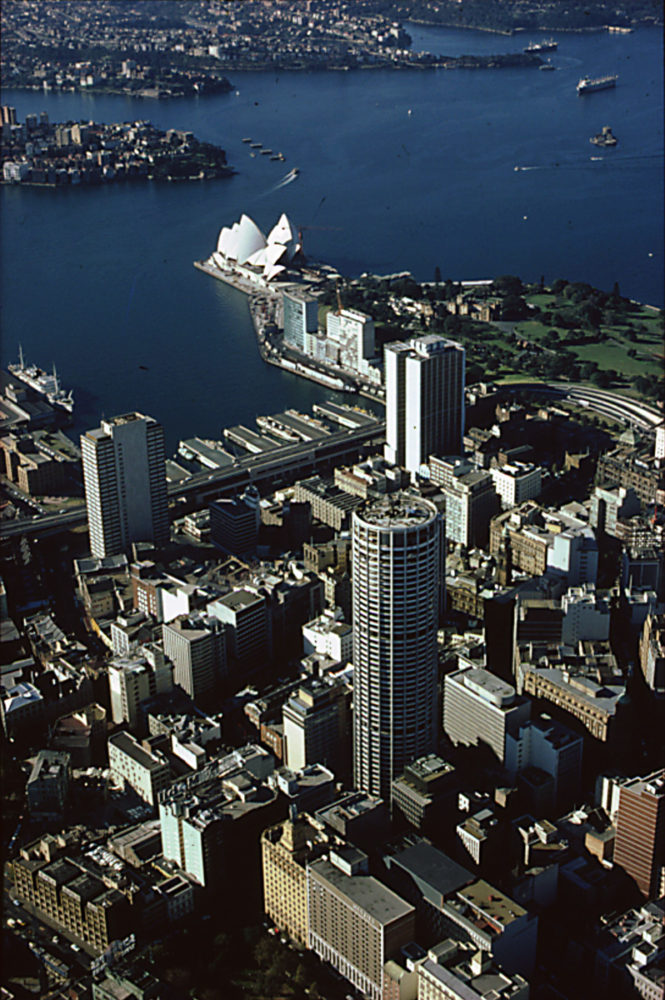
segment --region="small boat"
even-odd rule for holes
[[[589,141],[595,145],[605,147],[612,147],[617,145],[618,140],[613,134],[610,126],[603,126],[602,131],[599,133],[591,137]]]
[[[251,143],[251,141],[252,141],[250,137],[246,137],[242,138],[242,140],[243,143]]]

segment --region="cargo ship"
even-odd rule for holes
[[[540,42],[531,42],[523,51],[527,54],[538,54],[556,50],[558,47],[558,43],[552,39],[551,39]]]
[[[580,79],[577,85],[577,91],[578,95],[590,92],[607,89],[614,88],[618,77],[617,75],[609,75],[603,77],[592,79],[588,77],[584,77]]]
[[[69,414],[73,414],[74,404],[72,391],[66,391],[62,389],[54,365],[52,375],[34,365],[26,366],[24,362],[22,347],[19,345],[19,364],[8,364],[8,371],[16,378],[47,399],[53,406],[64,410]]]

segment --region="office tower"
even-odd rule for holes
[[[213,544],[227,552],[234,554],[241,554],[253,551],[256,547],[260,522],[259,493],[254,487],[250,487],[241,497],[221,498],[209,504],[210,518],[210,536]]]
[[[665,870],[665,770],[660,770],[642,778],[636,777],[622,785],[619,790],[619,801],[616,819],[616,835],[614,851],[614,862],[621,867],[634,879],[643,895],[649,899],[662,895]]]
[[[366,374],[367,362],[375,356],[375,327],[371,317],[359,311],[350,309],[342,309],[327,313],[326,324],[327,349],[332,353],[331,359],[341,366]]]
[[[361,515],[354,513],[352,534],[354,707],[354,779],[356,787],[389,800],[392,782],[412,760],[436,749],[437,654],[436,649],[439,585],[441,570],[441,526],[436,508],[429,502],[407,494],[396,494],[369,505]]]
[[[500,509],[500,501],[490,474],[483,471],[474,471],[453,479],[449,486],[444,487],[447,539],[466,547],[486,548],[489,540],[489,524],[491,519]]]
[[[449,800],[455,786],[455,767],[435,754],[429,754],[414,761],[404,769],[404,773],[393,781],[391,792],[391,811],[394,815],[399,812],[416,829],[426,833],[434,831],[442,816],[445,803]]]
[[[270,611],[265,597],[251,590],[243,588],[232,592],[207,605],[207,613],[222,622],[228,627],[228,656],[236,661],[257,663],[266,661],[271,656],[271,628]]]
[[[401,466],[413,473],[419,470],[421,465],[428,462],[430,455],[461,455],[464,424],[465,351],[461,345],[437,335],[430,334],[387,345],[384,350],[386,397],[386,436],[385,459],[393,464]]]
[[[167,624],[163,624],[162,631],[165,655],[174,663],[174,683],[180,686],[195,701],[212,693],[218,681],[226,677],[226,627],[215,617],[195,613],[190,615],[184,615]]]
[[[264,782],[274,772],[274,759],[264,748],[248,745],[223,757],[218,757],[194,773],[172,784],[160,797],[159,814],[163,855],[166,860],[174,861],[192,879],[204,887],[225,885],[225,892],[242,891],[238,880],[245,879],[246,896],[239,895],[234,905],[242,905],[253,892],[248,889],[247,872],[259,869],[259,837],[262,830],[276,822],[283,814],[277,791]]]
[[[475,746],[481,743],[487,746],[500,762],[504,762],[506,755],[506,740],[509,733],[516,733],[520,725],[528,721],[531,707],[528,699],[516,695],[515,688],[483,668],[470,668],[445,675],[443,722],[444,731],[454,745]]]
[[[149,643],[142,646],[140,654],[115,658],[109,665],[108,669],[111,715],[114,723],[127,723],[132,730],[141,729],[143,725],[140,709],[141,702],[160,694],[173,691],[173,665],[165,661],[163,650],[157,644]]]
[[[283,292],[283,310],[284,340],[286,344],[305,353],[306,335],[312,333],[316,333],[318,329],[318,301],[315,297],[295,292]]]
[[[166,755],[160,751],[147,749],[128,732],[119,732],[110,737],[107,744],[108,748],[109,768],[112,774],[120,778],[135,791],[139,798],[155,809],[157,805],[160,793],[167,789],[171,783],[171,770]]]
[[[135,541],[151,541],[160,546],[169,539],[169,524],[165,470],[165,459],[163,429],[153,418],[136,413],[129,413],[101,423],[100,427],[81,435],[82,461],[91,550],[93,556],[104,557],[121,553]]]
[[[282,714],[285,749],[285,764],[291,771],[300,771],[309,764],[320,763],[331,769],[339,780],[347,780],[350,757],[350,690],[343,679],[329,684],[316,678],[305,680],[282,707]]]

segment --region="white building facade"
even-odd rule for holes
[[[135,541],[149,541],[161,546],[169,539],[169,529],[163,428],[153,418],[137,413],[129,413],[101,423],[100,427],[85,433],[81,438],[83,472],[91,551],[94,556],[105,557],[123,552]]]
[[[442,537],[440,520],[436,508],[428,502],[404,493],[380,500],[353,517],[352,540],[353,592],[354,736],[354,787],[388,799],[393,780],[400,775],[409,762],[436,749],[436,715],[438,595],[442,568]]]
[[[461,345],[434,334],[429,334],[409,340],[387,345],[384,351],[384,361],[386,392],[386,434],[385,457],[387,461],[403,467],[413,474],[429,461],[430,455],[461,455],[464,425],[465,350]]]

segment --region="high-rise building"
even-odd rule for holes
[[[528,721],[531,707],[528,699],[516,695],[515,688],[483,668],[470,668],[457,671],[446,675],[444,692],[443,729],[454,745],[475,746],[485,744],[503,764],[506,756],[506,739],[511,732],[516,733],[520,725]]]
[[[642,778],[637,777],[623,784],[619,790],[619,801],[616,819],[616,835],[614,851],[614,862],[634,878],[644,897],[652,898],[662,895],[665,866],[663,862],[665,855],[665,768]]]
[[[312,678],[303,682],[300,687],[283,706],[282,714],[285,748],[285,765],[293,771],[298,771],[310,764],[320,763],[332,769],[338,779],[345,780],[350,758],[350,691],[343,679],[329,684],[317,678]]]
[[[306,335],[318,331],[318,301],[314,296],[293,292],[283,292],[283,308],[284,342],[304,353],[305,347]]]
[[[151,541],[160,546],[169,539],[169,524],[165,470],[164,429],[152,418],[136,413],[130,413],[101,422],[101,426],[81,435],[82,461],[91,550],[93,556],[104,557],[121,553],[135,541]]]
[[[249,487],[242,496],[231,498],[220,498],[209,505],[210,517],[210,534],[212,543],[227,552],[241,554],[255,549],[257,541],[260,521],[259,494],[255,487]]]
[[[352,545],[353,591],[354,737],[354,779],[356,787],[389,800],[392,782],[410,761],[436,749],[437,654],[436,649],[439,590],[442,566],[441,526],[437,509],[429,502],[407,494],[396,494],[369,505],[361,515],[354,513]]]
[[[140,711],[140,703],[159,694],[170,692],[173,688],[173,665],[165,661],[163,649],[155,643],[147,643],[142,648],[140,654],[129,656],[120,656],[111,661],[108,667],[111,715],[114,723],[128,723],[131,730],[142,729],[144,724]]]
[[[429,460],[430,455],[461,455],[464,427],[465,350],[461,345],[433,333],[410,340],[387,345],[384,350],[386,395],[386,436],[385,459],[393,464],[401,466],[413,473]]]
[[[359,311],[350,309],[341,310],[328,312],[326,319],[327,349],[330,359],[342,366],[366,374],[367,362],[375,356],[375,327],[371,317]]]
[[[444,488],[446,504],[446,532],[449,540],[467,547],[486,548],[489,540],[489,525],[491,518],[500,510],[500,501],[490,474],[483,471],[474,471],[453,479],[450,485]]]
[[[226,675],[226,628],[217,618],[199,613],[190,615],[184,615],[162,626],[162,630],[165,654],[174,663],[174,682],[182,687],[191,698],[195,701],[208,695],[214,690],[216,683]]]

